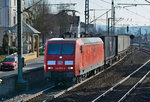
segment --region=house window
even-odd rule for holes
[[[14,26],[16,23],[16,17],[14,15],[13,20],[14,18],[13,22],[14,20]]]
[[[14,0],[14,6],[16,6],[16,0]]]
[[[2,8],[2,0],[0,0],[0,5]]]
[[[9,13],[9,9],[8,12],[8,21],[7,22],[9,27],[9,18],[10,14]]]
[[[0,25],[2,25],[2,9],[0,7]]]
[[[13,20],[15,26],[16,23],[16,12],[14,12],[14,15]]]

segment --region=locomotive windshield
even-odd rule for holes
[[[74,53],[75,45],[73,44],[50,44],[49,43],[48,48],[47,54],[50,55],[73,55]]]

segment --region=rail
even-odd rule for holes
[[[92,101],[93,102],[95,102],[103,97],[110,92],[114,90],[114,88],[115,88],[127,80],[134,74],[141,69],[147,64],[150,62],[150,60],[149,60],[140,67],[132,73],[122,80],[112,87],[106,91],[102,94]]]
[[[34,98],[40,96],[41,95],[46,91],[51,89],[55,87],[56,86],[52,86],[39,92],[26,98],[21,101],[22,102],[28,102]]]
[[[95,75],[94,75],[89,78],[85,80],[80,83],[76,84],[75,85],[68,88],[58,93],[54,94],[52,98],[54,98],[54,99],[67,92],[68,91],[69,91],[76,88],[77,87],[88,81],[97,76],[103,72],[109,69],[113,66],[120,62],[121,61],[129,54],[131,54],[131,52],[126,55],[121,59],[113,64],[109,67],[101,71]],[[21,101],[22,102],[28,102],[33,99],[41,95],[46,91],[50,89],[51,88],[48,88],[44,90],[35,94],[28,97]],[[54,87],[56,86],[52,86],[52,88]]]
[[[144,81],[146,77],[150,74],[150,71],[146,73],[141,79],[142,80],[139,80],[127,93],[117,102],[121,102],[130,94],[131,94],[132,91],[135,90],[136,87]]]

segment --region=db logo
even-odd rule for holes
[[[63,61],[58,61],[57,64],[59,65],[63,65]]]

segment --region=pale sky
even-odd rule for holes
[[[116,11],[116,20],[120,20],[115,24],[118,26],[124,26],[128,25],[133,26],[138,26],[143,25],[150,26],[150,5],[142,6],[137,6],[127,7],[123,8],[120,4],[121,8],[118,8],[119,5],[116,4],[121,3],[123,3],[128,4],[126,3],[135,4],[149,4],[144,0],[113,0],[115,1]],[[81,12],[76,15],[79,15],[81,17],[81,21],[84,21],[85,0],[48,0],[50,4],[51,3],[54,4],[54,3],[58,4],[59,3],[77,3],[77,5],[73,8],[78,11]],[[90,9],[111,9],[111,0],[89,0],[90,4]],[[106,15],[102,17],[95,23],[102,25],[106,25]],[[96,13],[95,16],[96,18],[106,12],[108,10],[96,10],[95,13]],[[94,12],[92,11],[90,11],[90,20],[91,22],[94,18]],[[109,13],[109,17],[111,17],[111,13]]]

